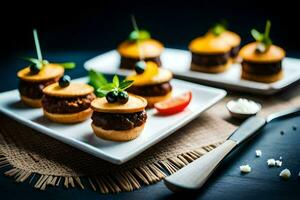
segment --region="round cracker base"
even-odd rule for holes
[[[147,108],[153,108],[155,103],[165,100],[171,97],[172,96],[172,92],[169,92],[169,93],[163,96],[150,96],[152,97],[148,96],[147,97],[143,96],[143,99],[144,97],[147,101]]]
[[[89,108],[87,109],[77,113],[68,114],[64,114],[50,113],[43,109],[44,115],[45,117],[54,122],[61,123],[78,123],[86,120],[91,117],[92,113],[93,112],[91,108]]]
[[[253,81],[265,83],[270,83],[275,82],[282,79],[283,77],[283,72],[282,70],[276,74],[270,75],[257,75],[248,73],[243,70],[242,71],[242,76],[241,74],[242,79]]]
[[[222,65],[213,66],[205,67],[207,66],[202,66],[192,63],[191,66],[191,70],[194,71],[202,72],[207,73],[221,73],[226,71],[230,68],[231,64],[231,63],[229,60],[226,64]]]
[[[120,131],[116,130],[106,130],[100,127],[93,124],[91,124],[93,130],[96,136],[103,139],[108,140],[121,142],[124,141],[129,141],[134,139],[138,137],[143,130],[145,125],[145,123],[142,125],[129,130]]]
[[[28,97],[22,96],[21,94],[21,101],[25,104],[31,107],[36,108],[41,108],[42,106],[41,99],[32,99]]]

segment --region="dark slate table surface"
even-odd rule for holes
[[[240,148],[231,153],[221,165],[217,171],[208,182],[201,190],[194,193],[182,194],[174,194],[165,188],[163,182],[148,186],[142,188],[133,192],[107,195],[102,195],[89,189],[84,190],[78,189],[53,188],[49,187],[46,191],[41,191],[34,189],[32,184],[25,183],[19,184],[15,183],[13,179],[4,176],[3,173],[10,168],[7,167],[0,170],[0,189],[1,199],[87,199],[170,199],[177,198],[200,199],[267,199],[299,199],[300,195],[300,179],[298,175],[300,168],[300,116],[294,116],[289,118],[275,121],[265,126],[256,137]],[[84,76],[85,72],[83,68],[84,61],[99,54],[99,52],[86,52],[59,52],[53,53],[49,52],[45,54],[49,60],[60,61],[64,61],[69,60],[77,62],[78,66],[76,70],[66,72],[74,78]],[[18,79],[14,78],[17,70],[24,66],[24,62],[11,57],[0,61],[1,67],[0,92],[16,88]],[[281,155],[283,159],[283,166],[280,168],[275,167],[270,169],[267,165],[266,160],[270,158],[278,159]],[[291,169],[292,177],[286,181],[280,179],[279,175],[280,171],[285,168]],[[252,168],[252,172],[248,174],[242,175],[239,170],[239,166],[243,164],[250,164]],[[255,157],[255,149],[261,149],[263,154],[259,159]],[[300,54],[294,53],[293,56],[299,57]],[[292,126],[297,126],[297,130],[293,130]],[[285,134],[279,134],[284,129]]]

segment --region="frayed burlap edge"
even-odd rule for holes
[[[34,185],[34,188],[44,190],[50,186],[58,187],[62,185],[66,188],[72,188],[79,187],[82,189],[89,187],[93,190],[105,194],[111,193],[126,192],[141,188],[144,185],[148,185],[159,182],[167,176],[174,173],[216,147],[221,143],[201,147],[200,149],[186,152],[170,158],[130,169],[112,174],[97,176],[57,176],[41,174],[18,168],[12,166],[7,158],[0,152],[0,169],[6,167],[11,167],[8,171],[4,172],[5,176],[13,177],[17,183],[27,182]],[[82,181],[84,178],[85,182]]]

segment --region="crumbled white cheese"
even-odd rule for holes
[[[282,160],[282,156],[281,157],[280,155],[279,160]]]
[[[276,163],[275,159],[268,159],[267,162],[268,166],[271,167],[275,166],[276,164]]]
[[[240,166],[240,171],[243,173],[247,173],[251,172],[251,167],[247,164],[248,165],[244,165]]]
[[[253,101],[242,98],[237,99],[239,100],[234,101],[230,101],[228,105],[229,109],[234,112],[236,113],[249,114],[253,114],[258,112],[260,108],[260,106],[256,103]]]
[[[256,152],[256,157],[261,157],[262,156],[262,152],[263,151],[259,150],[254,151]]]
[[[289,179],[291,175],[291,173],[289,169],[285,169],[281,171],[279,175],[281,178],[285,179]]]
[[[277,167],[281,167],[282,165],[282,161],[278,160],[277,161],[276,159],[275,164]]]

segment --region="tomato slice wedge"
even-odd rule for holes
[[[154,106],[160,114],[165,115],[169,115],[177,113],[183,111],[189,104],[192,98],[192,92],[190,91],[177,96],[154,104]]]

